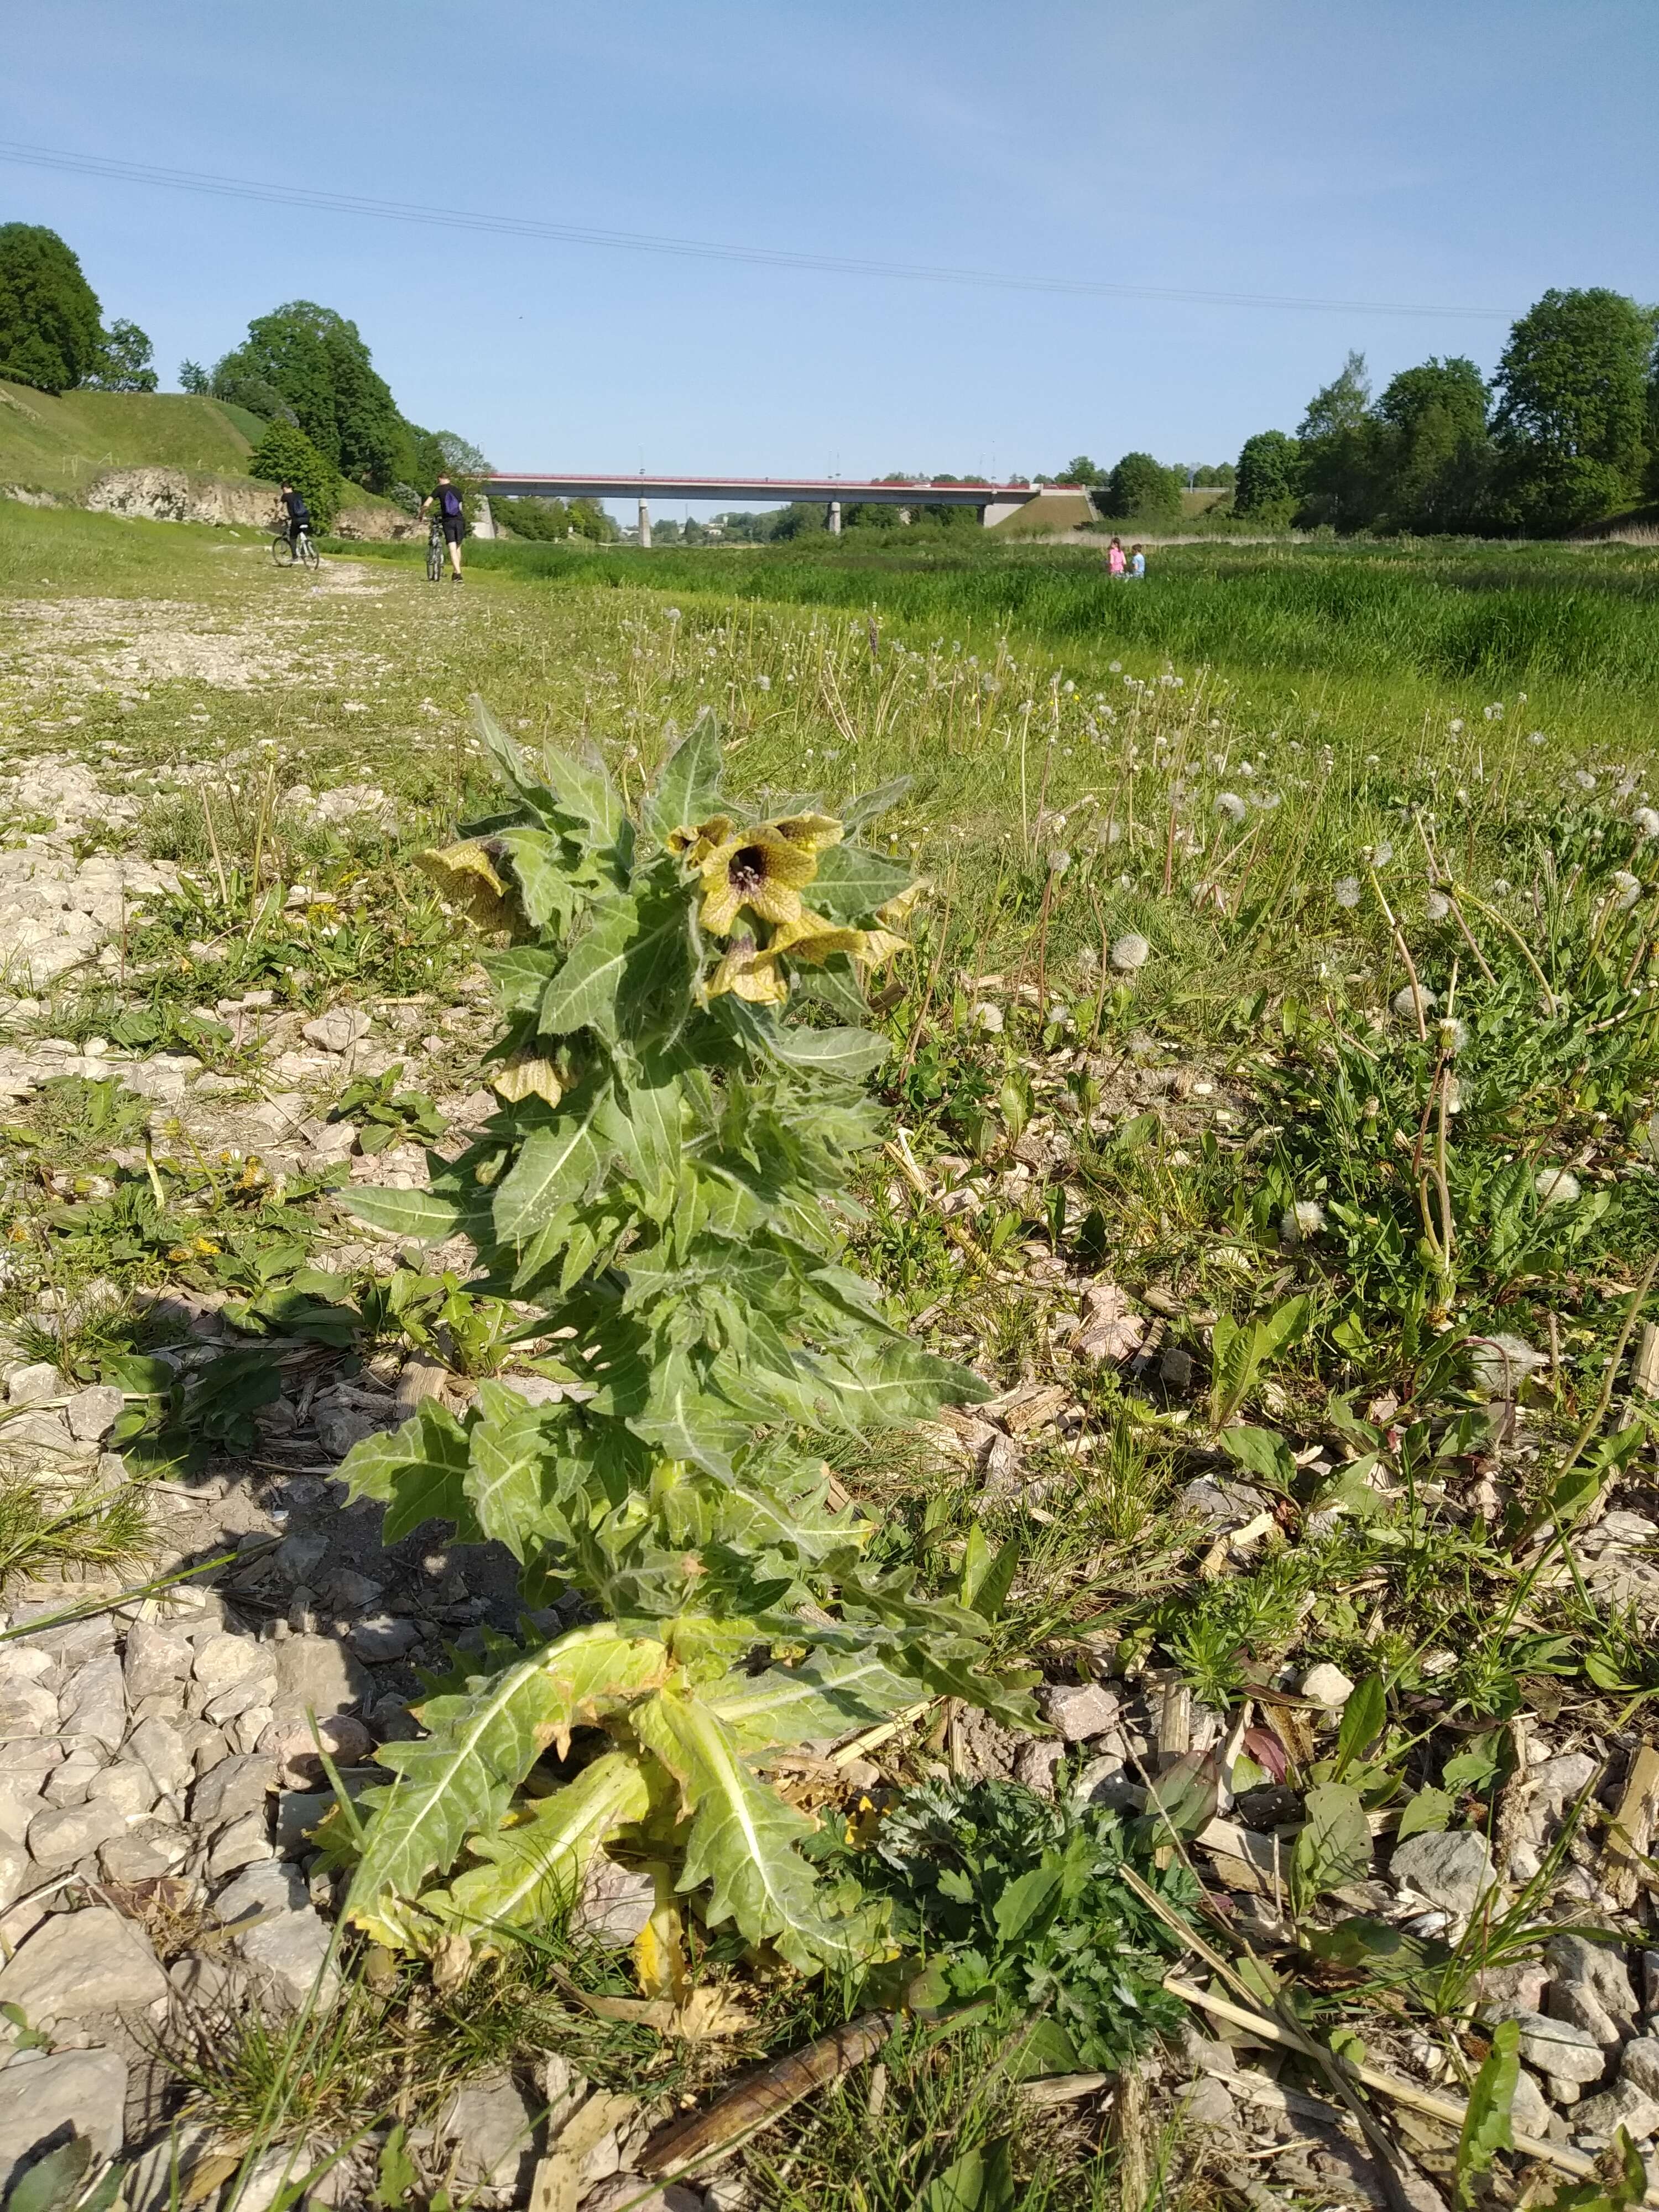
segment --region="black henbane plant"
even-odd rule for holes
[[[532,763],[481,713],[481,728],[518,802],[483,837],[428,859],[454,895],[515,941],[485,957],[507,1024],[491,1056],[500,1112],[453,1166],[434,1157],[431,1193],[353,1192],[357,1213],[406,1237],[474,1240],[480,1290],[531,1307],[526,1336],[560,1332],[569,1395],[538,1407],[487,1381],[463,1420],[428,1401],[399,1431],[359,1444],[344,1464],[355,1493],[386,1501],[388,1541],[434,1517],[513,1551],[533,1605],[574,1588],[589,1619],[547,1644],[495,1644],[462,1691],[426,1703],[423,1739],[381,1752],[396,1780],[364,1801],[372,1808],[347,1910],[356,1923],[396,1943],[546,1919],[568,1899],[591,1854],[611,1837],[655,1871],[669,1924],[672,1891],[806,1971],[868,1952],[874,1924],[818,1882],[797,1846],[813,1825],[762,1778],[780,1747],[846,1733],[941,1691],[1024,1722],[1024,1679],[982,1669],[980,1617],[864,1562],[867,1524],[830,1507],[813,1435],[902,1424],[985,1394],[975,1378],[911,1345],[840,1255],[848,1167],[878,1126],[859,1086],[884,1049],[867,1031],[792,1021],[792,988],[856,1012],[861,971],[890,955],[915,890],[901,867],[846,838],[887,802],[878,793],[836,820],[805,810],[753,824],[720,813],[718,731],[702,720],[631,820],[603,770],[550,750]],[[606,1747],[569,1773],[576,1729]]]

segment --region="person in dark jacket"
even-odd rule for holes
[[[434,493],[422,502],[421,512],[423,518],[429,508],[434,508],[448,547],[453,581],[462,581],[461,545],[466,528],[462,496],[447,473],[441,473]]]

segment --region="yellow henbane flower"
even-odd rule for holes
[[[429,850],[416,856],[416,866],[437,884],[447,902],[467,914],[483,930],[515,930],[522,921],[514,892],[497,872],[487,847],[482,842],[468,841],[438,850]]]
[[[533,1094],[541,1097],[550,1106],[557,1106],[564,1090],[554,1064],[533,1054],[520,1053],[499,1066],[488,1079],[491,1089],[506,1102],[517,1104]]]
[[[841,839],[842,824],[825,816],[807,815],[735,830],[727,817],[716,817],[692,830],[681,830],[670,842],[702,879],[705,892],[700,918],[702,927],[714,936],[729,936],[744,908],[775,926],[799,924],[804,912],[799,892],[817,877],[817,853]]]

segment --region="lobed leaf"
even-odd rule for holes
[[[609,1752],[594,1759],[575,1779],[546,1797],[534,1801],[499,1830],[469,1838],[470,1851],[486,1863],[458,1876],[445,1893],[430,1893],[422,1901],[426,1909],[473,1929],[543,1927],[564,1917],[580,1892],[585,1870],[597,1849],[620,1827],[646,1817],[651,1794],[637,1759],[626,1752]]]

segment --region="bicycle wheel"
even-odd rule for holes
[[[319,567],[320,556],[317,548],[308,533],[302,533],[300,542],[301,555],[307,565],[313,570]]]
[[[441,580],[443,567],[443,552],[441,544],[437,539],[429,539],[427,554],[426,570],[428,580],[435,583]]]
[[[271,551],[276,564],[280,569],[292,566],[295,557],[294,548],[286,534],[278,532],[271,540]]]

